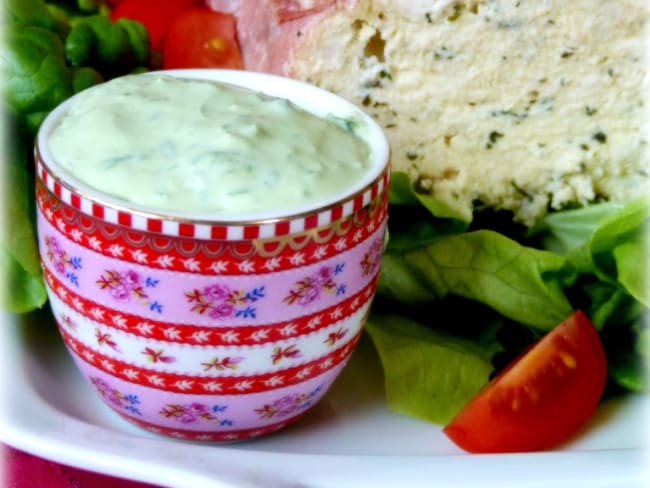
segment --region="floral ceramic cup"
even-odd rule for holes
[[[111,409],[130,422],[152,432],[181,439],[213,441],[245,440],[275,431],[291,423],[323,397],[347,361],[361,333],[375,290],[386,225],[389,150],[384,134],[370,118],[338,97],[297,81],[246,72],[186,70],[168,74],[223,81],[286,98],[314,114],[353,113],[367,125],[373,157],[373,173],[357,184],[341,199],[294,213],[244,221],[197,219],[188,214],[163,215],[132,206],[87,187],[61,171],[48,150],[48,137],[74,99],[55,109],[42,126],[36,143],[37,203],[39,244],[50,304],[63,339],[82,375]]]

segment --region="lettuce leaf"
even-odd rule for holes
[[[443,219],[449,219],[456,222],[461,227],[467,227],[468,221],[459,213],[455,211],[445,204],[439,201],[427,193],[418,193],[406,173],[395,171],[391,173],[391,179],[389,191],[389,200],[392,205],[401,205],[414,206],[421,205],[429,211],[432,216]]]
[[[570,290],[575,307],[584,309],[597,329],[601,330],[601,336],[608,360],[609,378],[623,388],[634,391],[647,391],[650,374],[650,358],[647,348],[649,325],[650,288],[648,278],[650,267],[649,240],[650,232],[650,198],[644,197],[627,202],[610,202],[579,209],[551,214],[543,220],[542,226],[548,234],[549,241],[560,245],[555,247],[558,253],[563,253],[580,274],[579,285]]]
[[[548,233],[547,246],[566,256],[578,272],[585,274],[592,274],[602,281],[612,283],[622,287],[625,291],[646,306],[650,306],[650,288],[647,281],[647,274],[650,267],[650,255],[648,251],[648,238],[650,231],[650,199],[645,197],[625,203],[621,202],[609,202],[579,209],[564,211],[551,214],[544,219],[540,227],[543,231]]]
[[[599,331],[607,356],[610,381],[626,390],[647,391],[650,372],[648,305],[650,297],[647,275],[650,268],[648,245],[650,214],[650,197],[627,202],[605,202],[551,213],[533,230],[517,227],[508,216],[489,211],[477,212],[471,224],[428,195],[419,194],[406,175],[398,173],[392,177],[390,198],[389,241],[382,263],[376,301],[368,328],[383,365],[390,409],[443,424],[471,393],[488,381],[488,370],[502,367],[526,346],[579,308],[585,311]],[[473,302],[485,307],[484,313],[469,315],[465,311]],[[453,320],[449,309],[458,309]],[[499,334],[490,335],[500,323]],[[526,338],[509,340],[506,335]]]
[[[601,280],[614,282],[624,288],[627,293],[646,306],[650,306],[650,287],[647,280],[647,274],[650,269],[650,253],[648,253],[648,240],[650,229],[650,198],[642,198],[628,203],[618,212],[602,220],[594,231],[588,242],[594,268],[594,272]]]
[[[524,246],[496,232],[485,230],[471,232],[439,237],[426,245],[398,254],[388,252],[385,257],[386,266],[381,271],[378,293],[385,295],[402,302],[412,304],[433,298],[441,298],[451,294],[468,298],[489,306],[508,318],[547,331],[571,313],[572,307],[562,289],[574,282],[575,273],[564,258],[553,253]]]
[[[388,249],[396,251],[417,248],[430,242],[441,235],[458,234],[467,230],[469,223],[459,214],[429,195],[417,193],[406,174],[399,172],[392,172],[389,195],[390,209],[390,222],[391,232],[388,244]]]
[[[0,220],[0,227],[3,231],[0,235],[0,274],[4,288],[0,292],[0,308],[15,313],[24,313],[43,306],[47,299],[39,258],[33,219],[33,209],[29,206],[33,200],[32,180],[27,171],[25,149],[20,153],[20,145],[14,145],[7,156],[11,163],[5,168],[2,183],[2,193],[5,201]]]
[[[385,372],[385,386],[389,407],[394,412],[441,424],[447,423],[486,383],[493,369],[490,361],[493,354],[501,349],[494,337],[484,340],[480,344],[430,328],[399,315],[385,314],[372,314],[366,328],[377,350]],[[435,315],[435,309],[430,312]]]

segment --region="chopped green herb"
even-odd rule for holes
[[[109,158],[108,158],[104,160],[104,168],[107,169],[111,169],[120,164],[126,161],[133,159],[134,155],[127,155],[119,157]]]
[[[527,107],[523,110],[518,112],[511,110],[507,110],[493,111],[489,113],[493,117],[502,116],[506,116],[511,117],[517,120],[522,120],[528,117],[528,112],[529,108]]]
[[[504,137],[504,134],[500,132],[496,131],[491,131],[488,137],[489,141],[490,142],[485,145],[488,149],[492,147],[500,138]]]
[[[444,45],[434,53],[434,58],[437,60],[443,59],[444,60],[449,60],[454,59],[455,55],[449,51],[448,47]]]
[[[458,2],[453,5],[453,12],[450,16],[446,17],[449,22],[453,22],[460,18],[465,7],[464,3]]]
[[[335,116],[330,114],[327,118],[335,123],[351,134],[355,134],[355,131],[357,127],[357,123],[353,120],[347,118]]]
[[[606,143],[607,139],[607,138],[606,134],[601,131],[599,131],[592,135],[592,139],[593,139],[603,144]]]
[[[522,188],[513,180],[511,180],[510,184],[515,191],[520,194],[524,197],[532,200],[532,196]]]

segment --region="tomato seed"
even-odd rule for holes
[[[562,361],[565,366],[570,369],[575,369],[577,366],[577,362],[574,356],[570,354],[565,351],[560,351],[559,354]]]

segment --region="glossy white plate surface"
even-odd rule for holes
[[[649,486],[650,445],[647,422],[650,400],[647,396],[631,396],[605,401],[587,427],[575,439],[553,452],[500,455],[468,455],[456,447],[443,435],[439,426],[389,413],[384,396],[380,363],[368,338],[364,336],[347,367],[325,398],[294,425],[270,437],[231,445],[201,444],[164,439],[141,431],[118,417],[101,402],[74,367],[48,313],[26,319],[6,314],[0,315],[0,370],[2,374],[3,409],[0,418],[0,441],[36,455],[81,468],[171,487],[416,487],[420,486],[487,487],[611,487],[632,488]]]

